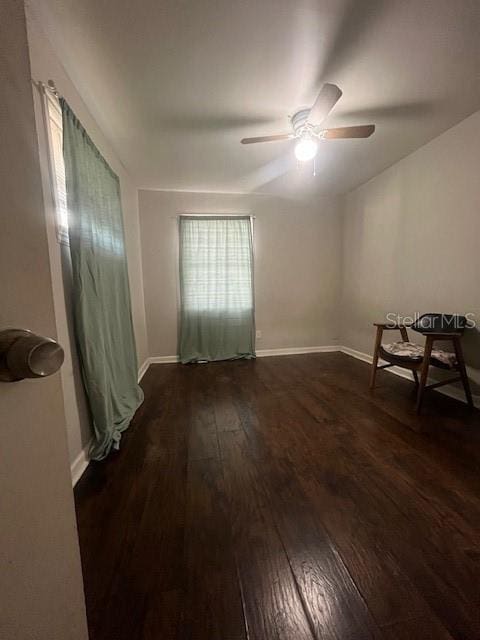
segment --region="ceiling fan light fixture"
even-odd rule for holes
[[[294,150],[297,160],[304,162],[312,159],[316,156],[318,149],[318,145],[317,141],[310,137],[301,137],[295,146],[295,150]]]

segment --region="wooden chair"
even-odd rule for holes
[[[370,384],[370,389],[374,389],[377,370],[396,366],[404,368],[412,371],[417,390],[416,413],[420,412],[425,391],[458,381],[462,382],[469,407],[473,408],[473,402],[464,360],[461,340],[466,324],[466,317],[446,314],[424,314],[415,322],[409,325],[403,324],[373,323],[377,327]],[[428,374],[430,365],[446,370],[456,371],[459,375],[431,384],[427,385]],[[383,331],[399,330],[403,341],[387,345],[382,345]],[[407,331],[408,327],[424,335],[426,340],[424,347],[410,342]],[[440,341],[448,341],[452,343],[454,352],[447,352],[434,347],[434,343]],[[380,358],[388,364],[377,365]]]

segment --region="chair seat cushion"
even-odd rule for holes
[[[399,341],[389,344],[381,345],[380,352],[388,361],[388,356],[392,356],[396,359],[408,362],[418,362],[422,360],[424,356],[424,347],[415,343]],[[441,349],[432,349],[430,361],[433,365],[445,368],[455,368],[457,361],[455,353],[448,352]]]

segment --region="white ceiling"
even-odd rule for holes
[[[480,108],[480,2],[476,0],[85,0],[32,0],[41,13],[44,26],[73,82],[136,184],[143,188],[235,192],[263,191],[282,194],[341,193],[359,185],[476,110]],[[369,140],[322,142],[317,161],[317,174],[314,178],[311,165],[299,167],[294,159],[292,141],[243,146],[239,142],[242,137],[289,132],[287,116],[312,103],[324,81],[336,83],[345,93],[326,122],[327,127],[375,122],[377,130]]]

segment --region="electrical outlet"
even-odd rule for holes
[[[260,330],[256,330],[256,337],[257,339],[261,339],[262,337],[262,331]]]

